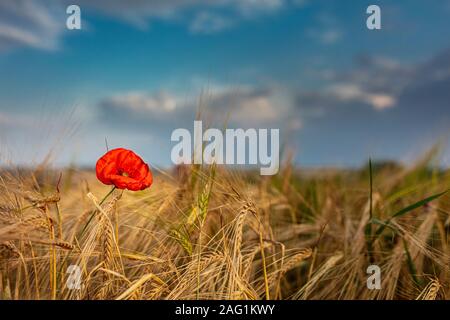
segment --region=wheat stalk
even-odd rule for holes
[[[436,279],[432,279],[417,297],[416,300],[435,300],[440,290],[441,286],[438,280]]]

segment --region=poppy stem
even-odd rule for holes
[[[78,238],[80,239],[84,234],[88,226],[97,212],[98,210],[99,209],[94,209],[90,217],[85,225],[82,230]],[[116,189],[115,185],[105,196],[99,203],[99,206],[101,206],[107,199]]]
[[[89,219],[83,228],[80,234],[77,238],[80,239],[84,234],[89,224],[92,220],[98,210],[96,209],[94,209]],[[107,199],[116,189],[115,185],[105,196],[99,203],[99,205],[102,205]],[[67,259],[73,250],[72,248],[67,254],[61,266],[59,273],[61,274],[63,268]]]

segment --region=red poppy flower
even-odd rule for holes
[[[96,164],[96,174],[98,179],[103,183],[109,185],[114,185],[120,189],[126,189],[135,191],[147,189],[152,184],[153,178],[149,166],[137,155],[132,151],[121,148],[117,148],[109,151],[98,160]]]

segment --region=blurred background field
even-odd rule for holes
[[[91,170],[68,169],[63,171],[50,170],[44,166],[31,170],[5,170],[1,173],[0,252],[0,298],[5,299],[417,299],[449,299],[449,263],[450,198],[444,193],[450,184],[450,172],[434,165],[434,150],[408,168],[394,163],[377,163],[353,170],[333,169],[309,172],[285,162],[278,176],[262,177],[251,172],[234,170],[221,166],[182,166],[169,170],[156,172],[154,186],[142,192],[115,191],[100,207],[99,203],[111,187],[102,185]],[[368,290],[366,283],[367,277],[366,268],[374,263],[381,268],[381,290]],[[66,272],[69,265],[77,265],[82,269],[80,290],[70,290],[67,285],[71,274]],[[92,217],[91,221],[83,233],[87,221]]]

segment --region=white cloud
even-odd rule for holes
[[[153,94],[142,92],[131,92],[120,95],[115,95],[106,99],[102,103],[105,107],[128,112],[133,112],[141,114],[155,113],[160,114],[171,113],[177,108],[177,102],[175,97],[165,91],[160,91]]]
[[[141,123],[147,127],[151,122],[161,127],[175,125],[180,122],[193,119],[199,109],[203,118],[213,121],[218,124],[226,123],[243,126],[276,125],[291,117],[291,105],[283,92],[281,92],[275,88],[247,86],[234,87],[219,85],[212,85],[201,97],[201,103],[196,99],[186,100],[185,94],[162,91],[155,93],[131,92],[106,98],[100,102],[101,118],[108,116],[106,121],[117,121],[130,124],[132,126]],[[300,127],[293,123],[293,128]]]
[[[285,3],[283,0],[237,0],[233,1],[238,8],[242,14],[249,16],[264,12],[267,13],[275,12],[283,7]]]
[[[408,85],[417,78],[419,65],[411,66],[405,65],[395,60],[381,56],[374,56],[362,55],[357,57],[353,66],[342,71],[332,70],[328,69],[319,73],[320,78],[326,81],[320,90],[305,92],[300,92],[297,97],[299,107],[304,110],[325,110],[333,106],[345,104],[353,104],[368,105],[378,111],[396,107],[399,103],[400,96]],[[421,76],[422,78],[426,73],[422,71]]]
[[[320,43],[326,45],[331,45],[337,43],[343,36],[343,32],[337,29],[328,29],[326,30],[309,30],[307,35],[316,40]]]
[[[137,27],[145,29],[149,26],[149,22],[153,19],[161,19],[168,20],[177,18],[181,12],[200,4],[212,5],[214,1],[182,0],[131,0],[127,1],[117,0],[79,0],[78,3],[82,9],[87,9],[96,11],[98,13],[123,20],[136,26]]]
[[[57,48],[59,38],[65,25],[64,20],[59,18],[63,16],[64,12],[58,4],[50,7],[47,2],[42,2],[38,1],[34,2],[26,0],[3,0],[0,4],[0,50],[5,50],[21,46],[33,47],[38,49],[53,50]]]
[[[258,88],[247,86],[243,86],[236,88],[232,88],[226,87],[212,92],[207,102],[209,112],[214,115],[220,111],[219,115],[223,117],[229,117],[230,121],[237,124],[255,125],[256,124],[267,123],[279,120],[284,114],[283,107],[275,95],[274,89],[270,88]]]
[[[223,16],[218,15],[213,13],[204,11],[197,14],[191,24],[189,28],[192,33],[210,34],[222,31],[233,26],[233,21]]]
[[[133,0],[129,1],[117,0],[79,0],[78,3],[83,7],[91,8],[102,14],[112,16],[123,20],[142,28],[147,28],[153,19],[172,20],[176,20],[187,21],[189,28],[195,32],[202,33],[210,33],[220,31],[235,24],[239,20],[258,15],[271,13],[276,11],[284,5],[284,0]],[[230,16],[226,18],[220,15],[216,11],[224,9],[230,12]],[[206,31],[207,26],[211,26],[212,30]],[[206,14],[201,12],[209,12]],[[189,17],[193,14],[193,18]]]
[[[326,45],[332,45],[340,41],[343,37],[344,33],[339,22],[336,17],[327,13],[320,13],[316,18],[316,25],[312,26],[306,31],[306,35],[321,44]]]
[[[384,93],[373,93],[366,91],[358,85],[353,83],[354,84],[338,84],[330,87],[329,92],[333,97],[340,100],[344,102],[361,102],[366,103],[370,105],[376,110],[381,110],[389,108],[395,106],[396,100],[394,96]]]
[[[79,0],[75,3],[80,6],[83,19],[88,13],[93,11],[99,14],[122,20],[142,29],[146,29],[156,19],[180,22],[188,27],[191,32],[198,34],[209,34],[217,32],[233,27],[240,21],[262,15],[274,13],[285,6],[286,0],[131,0],[127,1],[119,0]],[[0,5],[0,51],[21,46],[33,47],[38,49],[51,50],[57,49],[61,37],[65,29],[65,20],[67,16],[65,10],[67,6],[74,3],[70,0],[56,1],[38,0],[1,0]]]
[[[327,30],[319,34],[319,40],[324,44],[333,44],[339,41],[342,37],[342,32],[339,30]]]
[[[382,110],[390,108],[395,106],[396,102],[396,98],[392,96],[385,94],[366,94],[365,98],[368,103],[372,105],[374,109],[378,110]]]

